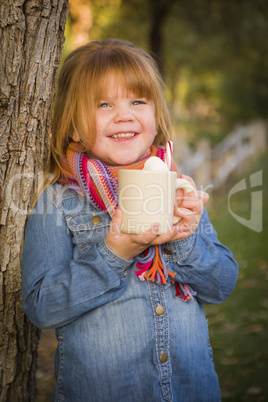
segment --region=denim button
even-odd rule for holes
[[[156,314],[160,316],[164,314],[165,312],[165,308],[163,306],[159,305],[158,305],[155,310]]]
[[[168,355],[166,353],[162,352],[160,356],[160,360],[162,363],[166,363],[168,359]]]
[[[93,224],[97,224],[101,222],[101,218],[98,216],[93,216],[91,220]]]
[[[172,255],[173,253],[173,251],[172,250],[168,248],[164,248],[163,252],[164,251],[167,255]]]

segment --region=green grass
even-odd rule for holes
[[[210,332],[210,337],[214,355],[215,367],[219,377],[222,393],[222,400],[235,402],[244,401],[268,401],[268,379],[267,375],[268,363],[268,349],[267,345],[268,325],[268,294],[267,290],[268,276],[268,243],[267,239],[268,195],[268,186],[267,179],[268,167],[267,154],[251,166],[246,174],[233,180],[225,186],[225,193],[212,195],[212,206],[209,211],[210,218],[218,234],[220,241],[231,249],[240,266],[238,282],[232,294],[226,302],[220,305],[205,306]],[[250,219],[251,205],[250,191],[261,191],[262,196],[263,228],[259,234],[238,222],[230,213],[228,209],[228,193],[234,185],[245,178],[249,188],[233,195],[230,199],[230,207],[233,212],[246,219]],[[249,176],[260,170],[262,171],[262,185],[250,190]],[[259,202],[259,212],[261,212],[261,206]]]

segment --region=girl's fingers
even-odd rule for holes
[[[184,191],[180,188],[179,187],[176,191],[176,194],[175,205],[179,206],[183,200],[184,195]]]
[[[109,230],[110,234],[114,236],[116,238],[118,238],[121,232],[121,224],[122,216],[122,212],[119,208],[117,209],[116,209],[115,213],[112,219]]]
[[[185,175],[181,174],[183,175],[180,175],[180,178],[184,179],[190,182],[194,189],[196,189],[196,185],[194,181],[190,176]]]
[[[194,200],[190,200],[184,201],[178,206],[174,209],[174,215],[183,218],[189,218],[194,215],[197,215],[202,214],[203,208],[203,203],[200,199],[196,199]]]
[[[183,175],[180,175],[180,178],[184,179],[188,181],[192,184],[193,187],[196,191],[189,193],[188,192],[189,197],[193,196],[193,195],[197,197],[202,200],[204,206],[207,202],[209,198],[209,197],[208,193],[202,191],[198,191],[196,187],[196,185],[194,181],[190,176],[185,175],[181,174]],[[193,193],[195,194],[192,194]]]
[[[186,234],[181,231],[180,232],[180,228],[178,225],[174,225],[169,232],[162,234],[157,236],[152,243],[152,245],[160,245],[171,241],[178,240],[182,239],[186,237]]]
[[[201,198],[203,202],[204,207],[205,206],[209,199],[209,194],[205,192],[202,192],[202,197],[204,198]]]
[[[152,226],[148,231],[142,234],[140,234],[132,235],[132,238],[136,243],[145,244],[149,245],[158,235],[159,228],[160,224],[156,223],[152,225]]]
[[[186,194],[181,201],[177,205],[181,207],[182,208],[184,208],[192,210],[201,210],[203,207],[207,202],[210,196],[206,193],[201,191],[197,191],[195,194],[191,193]]]

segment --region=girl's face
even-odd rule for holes
[[[155,117],[155,110],[153,102],[145,98],[138,98],[135,94],[131,93],[116,83],[112,76],[104,92],[101,96],[96,112],[96,123],[97,133],[95,143],[87,155],[93,159],[97,159],[108,165],[126,165],[131,164],[139,160],[149,148],[152,144],[157,133]]]

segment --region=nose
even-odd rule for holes
[[[120,105],[121,106],[117,106],[115,113],[114,120],[116,123],[126,122],[129,122],[134,120],[134,117],[130,106],[126,105]]]

